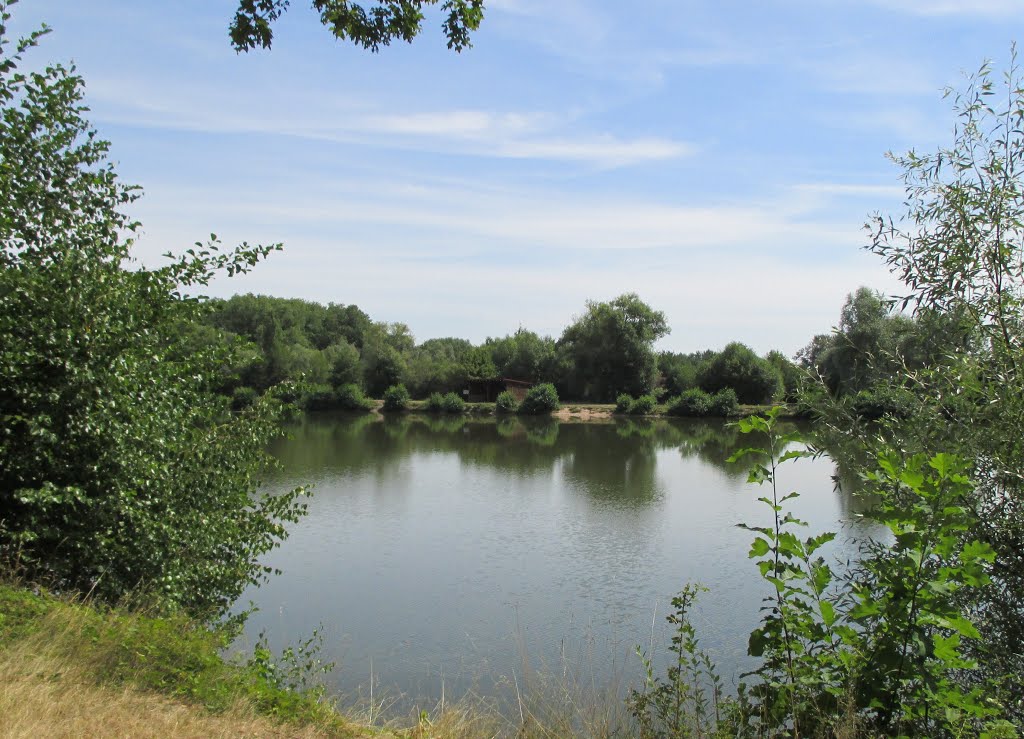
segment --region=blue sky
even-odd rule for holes
[[[246,277],[216,281],[211,295],[252,292],[358,305],[376,320],[407,322],[418,340],[451,335],[478,341],[524,327],[557,337],[589,299],[604,300],[632,291],[666,314],[673,332],[660,346],[680,352],[719,347],[732,340],[792,353],[837,322],[844,296],[862,284],[893,293],[898,287],[877,258],[864,251],[863,221],[874,211],[899,214],[902,190],[885,151],[930,150],[949,142],[953,117],[941,91],[990,58],[1001,69],[1024,16],[1021,0],[767,0],[763,2],[652,0],[490,0],[473,48],[459,55],[446,50],[436,17],[413,44],[392,46],[376,56],[334,41],[304,0],[296,0],[277,26],[273,51],[235,55],[226,34],[236,0],[24,0],[14,9],[16,31],[46,21],[54,30],[34,56],[36,62],[73,60],[86,81],[92,122],[112,144],[121,178],[142,185],[146,194],[133,210],[145,227],[138,254],[147,263],[216,232],[225,242],[283,242],[286,247]]]

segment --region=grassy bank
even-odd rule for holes
[[[348,721],[314,694],[302,694],[281,688],[250,664],[233,663],[223,658],[224,636],[179,617],[158,618],[127,610],[100,608],[52,596],[36,589],[0,584],[0,716],[4,716],[1,734],[8,737],[71,736],[199,736],[303,736],[360,737],[376,735]]]

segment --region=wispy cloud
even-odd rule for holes
[[[935,96],[942,87],[941,82],[933,78],[927,67],[920,61],[889,53],[881,54],[876,51],[838,49],[826,63],[814,63],[806,66],[807,71],[819,79],[824,87],[832,92],[869,94],[890,96],[925,95]]]
[[[608,168],[679,158],[695,152],[694,144],[662,137],[622,137],[588,130],[577,122],[577,113],[509,112],[469,109],[374,113],[370,105],[351,100],[319,101],[312,106],[305,99],[269,110],[257,99],[242,95],[233,100],[209,104],[212,95],[199,90],[162,90],[159,96],[147,95],[146,87],[131,81],[120,80],[91,83],[89,91],[97,120],[129,126],[221,134],[262,134],[347,144],[482,157],[570,162]]]

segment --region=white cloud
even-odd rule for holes
[[[150,255],[190,243],[195,235],[182,232],[183,223],[217,223],[225,242],[285,239],[286,250],[248,277],[216,283],[215,294],[250,290],[317,300],[356,303],[376,319],[407,321],[419,339],[456,334],[476,341],[523,326],[557,335],[589,299],[607,299],[631,290],[668,315],[674,330],[665,347],[690,351],[741,339],[762,352],[775,347],[791,353],[834,323],[845,295],[862,284],[887,290],[892,285],[881,262],[861,251],[860,205],[850,215],[827,207],[833,201],[889,192],[874,185],[816,183],[783,190],[775,200],[741,204],[722,202],[686,205],[482,185],[421,182],[368,181],[347,186],[313,181],[238,188],[227,203],[213,189],[152,187],[151,196],[160,206],[149,213],[143,200],[139,215],[148,226],[143,246]],[[811,202],[805,192],[815,188],[831,197]]]
[[[187,90],[163,89],[157,97],[143,85],[130,80],[104,81],[89,85],[89,98],[94,104],[94,117],[100,122],[150,128],[221,134],[259,134],[300,138],[337,143],[482,157],[572,162],[600,167],[617,167],[677,158],[693,153],[694,147],[687,142],[655,137],[623,138],[608,134],[588,132],[576,123],[577,115],[535,111],[509,112],[469,109],[377,113],[370,110],[370,105],[347,99],[298,100],[268,108],[260,98],[242,93],[230,100],[224,93],[213,94],[194,85]]]

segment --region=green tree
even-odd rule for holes
[[[782,353],[776,350],[772,350],[765,357],[766,361],[777,370],[783,381],[783,397],[788,402],[794,402],[798,397],[800,389],[806,376],[805,372]]]
[[[329,368],[327,381],[334,388],[353,383],[357,383],[360,377],[360,355],[358,349],[342,339],[337,343],[329,345],[322,351]]]
[[[687,390],[698,387],[701,370],[714,355],[713,351],[708,350],[699,353],[683,354],[668,352],[661,352],[658,356],[658,370],[661,376],[661,382],[666,396],[676,396]]]
[[[425,9],[437,4],[439,0],[378,0],[368,9],[349,0],[312,0],[312,6],[320,15],[322,23],[340,40],[348,40],[357,45],[374,52],[396,40],[410,42],[421,32]],[[270,48],[273,40],[272,26],[288,8],[289,0],[239,0],[239,4],[230,28],[231,43],[237,52],[248,51],[257,47]],[[445,15],[443,26],[449,49],[459,51],[470,46],[470,33],[478,29],[483,18],[484,0],[443,0],[440,7]]]
[[[276,247],[243,247],[222,254],[215,243],[198,245],[160,269],[145,269],[131,260],[136,225],[123,213],[138,191],[120,183],[107,157],[109,147],[84,120],[83,83],[73,68],[55,64],[31,75],[19,71],[23,55],[44,33],[35,33],[11,47],[9,3],[3,6],[0,40],[0,432],[0,556],[21,566],[23,574],[110,599],[138,591],[206,618],[223,613],[248,584],[258,582],[266,571],[258,560],[285,536],[283,524],[301,513],[295,494],[271,497],[255,492],[260,473],[268,461],[263,446],[278,430],[272,404],[265,401],[234,417],[213,390],[230,358],[225,348],[182,340],[203,309],[194,295],[218,272],[242,273]]]
[[[619,393],[627,393],[635,397],[649,393],[653,389],[656,377],[657,361],[653,348],[654,341],[670,333],[664,314],[649,307],[635,293],[621,295],[610,302],[588,301],[586,313],[565,330],[559,342],[559,349],[570,362],[566,384],[569,396],[611,403]]]
[[[405,323],[374,323],[365,336],[363,349],[361,355],[363,382],[368,393],[373,397],[381,397],[387,388],[393,385],[404,384],[407,371],[407,356],[414,346],[414,339]]]
[[[535,382],[543,378],[551,363],[555,353],[555,342],[549,337],[540,337],[537,333],[521,328],[512,335],[499,339],[488,339],[484,346],[490,350],[494,363],[500,376],[524,381]]]
[[[734,389],[739,402],[750,404],[768,403],[782,393],[782,378],[778,370],[766,360],[759,357],[748,347],[741,343],[734,342],[729,344],[706,365],[701,375],[700,386],[704,391],[713,394],[727,388]]]

